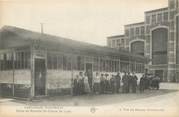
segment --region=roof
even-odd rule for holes
[[[138,26],[143,25],[146,23],[142,22],[137,22],[139,23],[133,23],[125,25],[125,27],[130,26],[137,26],[140,25]]]
[[[34,40],[41,40],[41,44],[47,48],[47,50],[49,49],[59,51],[70,52],[74,53],[79,54],[95,55],[102,56],[128,56],[139,59],[147,59],[142,56],[136,55],[126,51],[120,51],[116,49],[110,48],[105,46],[101,46],[93,44],[83,42],[56,36],[51,35],[47,34],[43,34],[43,35],[40,33],[27,30],[24,29],[11,26],[5,26],[1,29],[1,33],[6,32],[8,32],[8,35],[12,34],[16,36],[22,40],[28,41],[31,45]]]
[[[106,37],[109,39],[118,38],[124,38],[126,36],[124,35],[115,35],[113,36]]]
[[[158,12],[166,10],[168,10],[168,7],[164,7],[164,8],[155,9],[153,10],[147,11],[144,13],[149,13]]]

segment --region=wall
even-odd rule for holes
[[[50,89],[54,89],[67,88],[71,88],[71,87],[72,72],[71,71],[67,71],[55,70],[47,70],[47,88]]]
[[[14,73],[14,84],[21,84],[30,85],[31,83],[31,74],[30,70],[15,70]],[[9,84],[13,83],[13,71],[0,71],[0,83],[9,83]]]
[[[47,78],[46,82],[47,86],[47,95],[56,95],[69,94],[71,93],[71,89],[72,83],[71,85],[72,76],[72,72],[70,71],[54,70],[47,70]]]
[[[30,96],[31,82],[31,71],[29,70],[15,70],[14,73],[12,72],[14,71],[0,71],[0,96],[10,96],[17,97],[26,98]],[[14,84],[13,81],[13,74],[14,74]],[[13,94],[13,90],[14,88],[14,92]]]

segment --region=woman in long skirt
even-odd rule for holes
[[[88,78],[87,74],[85,72],[84,79],[84,89],[85,93],[90,93],[91,92],[90,89],[89,85]]]
[[[94,93],[98,94],[97,93],[99,94],[100,92],[100,77],[98,72],[96,72],[96,76],[94,78],[94,82],[93,89]]]

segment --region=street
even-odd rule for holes
[[[143,93],[136,92],[138,93],[135,94],[129,93],[131,94],[110,94],[96,95],[92,95],[86,96],[88,95],[78,96],[61,96],[44,98],[31,101],[27,101],[15,99],[5,98],[0,98],[0,113],[11,114],[13,113],[18,116],[24,116],[25,111],[26,112],[31,113],[31,114],[26,116],[31,116],[33,113],[36,117],[36,115],[42,113],[42,112],[46,114],[46,116],[53,116],[51,115],[57,116],[60,114],[62,114],[70,116],[79,115],[94,114],[98,116],[112,116],[110,115],[118,116],[116,115],[130,116],[134,117],[135,116],[152,116],[156,115],[158,117],[160,116],[165,117],[178,117],[179,108],[179,103],[178,99],[179,95],[179,84],[173,83],[164,83],[160,84],[160,90],[147,90]]]
[[[116,94],[111,94],[91,95],[73,96],[67,95],[69,96],[62,96],[50,97],[39,99],[38,99],[31,101],[26,101],[17,99],[3,98],[0,99],[0,104],[3,105],[28,105],[37,106],[41,105],[42,106],[47,105],[51,105],[70,106],[107,106],[123,104],[128,104],[132,105],[133,103],[136,105],[144,105],[144,104],[149,106],[154,104],[158,104],[160,106],[166,103],[168,102],[166,101],[174,101],[175,97],[177,97],[179,92],[178,93],[179,85],[178,87],[179,84],[166,83],[162,83],[161,85],[160,83],[160,90],[146,90],[144,91],[146,92],[142,93],[137,92],[135,95],[135,93],[123,94],[122,93]]]

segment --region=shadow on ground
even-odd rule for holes
[[[22,103],[26,105],[37,106],[95,106],[108,105],[117,103],[121,103],[134,100],[138,100],[147,98],[157,96],[163,95],[174,92],[176,92],[179,90],[169,89],[161,89],[159,90],[147,90],[143,93],[140,93],[138,92],[134,94],[135,93],[123,94],[124,93],[116,94],[107,94],[95,95],[91,95],[73,96],[61,96],[49,97],[36,99],[31,101],[15,100],[10,100],[16,103]]]

